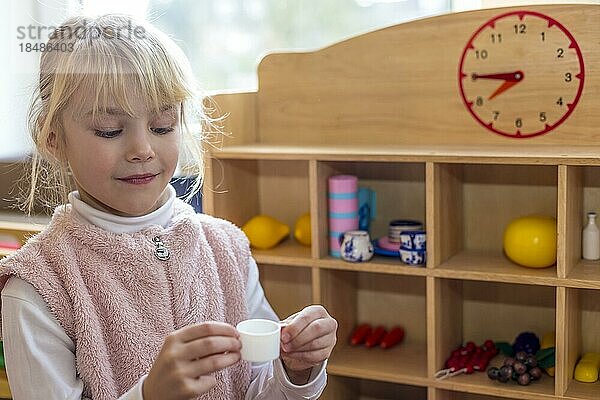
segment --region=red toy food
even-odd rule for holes
[[[385,335],[380,344],[380,348],[386,349],[390,348],[403,341],[405,333],[403,328],[399,326],[396,326]]]
[[[354,346],[360,345],[364,343],[366,339],[370,336],[372,332],[372,328],[370,324],[365,323],[358,326],[354,331],[351,336],[350,344]]]
[[[372,333],[370,334],[366,340],[365,345],[366,347],[370,348],[379,345],[386,334],[387,333],[384,327],[382,326],[378,326],[378,327],[374,329]]]
[[[445,369],[441,370],[436,373],[436,378],[443,379],[463,373],[470,374],[476,371],[484,371],[490,361],[499,351],[492,340],[487,340],[482,346],[477,347],[474,342],[469,342],[464,346],[459,347],[452,352],[445,365]]]

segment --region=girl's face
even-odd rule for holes
[[[159,114],[146,110],[144,102],[130,99],[136,117],[130,116],[114,104],[93,118],[91,102],[85,105],[86,99],[76,94],[73,102],[82,113],[75,114],[72,107],[66,109],[62,119],[65,142],[65,154],[82,200],[94,208],[122,216],[140,216],[152,212],[164,204],[168,195],[166,188],[176,169],[179,154],[180,136],[179,105],[165,106]]]

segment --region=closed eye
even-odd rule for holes
[[[95,134],[96,135],[100,137],[109,138],[113,138],[119,135],[122,131],[122,129],[117,130],[106,131],[98,130],[94,130]]]
[[[175,129],[172,127],[166,127],[162,128],[151,128],[151,131],[157,134],[162,135],[172,132]]]

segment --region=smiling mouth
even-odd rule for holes
[[[134,175],[123,178],[119,178],[117,179],[121,181],[130,184],[140,185],[141,184],[146,184],[152,181],[159,174],[143,174],[141,175]]]

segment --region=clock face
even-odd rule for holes
[[[486,128],[500,135],[516,138],[528,138],[548,133],[566,120],[576,107],[582,92],[584,83],[584,62],[579,46],[570,32],[556,20],[541,13],[530,11],[515,11],[496,16],[483,24],[472,36],[462,52],[458,76],[460,92],[465,105],[478,122]]]

